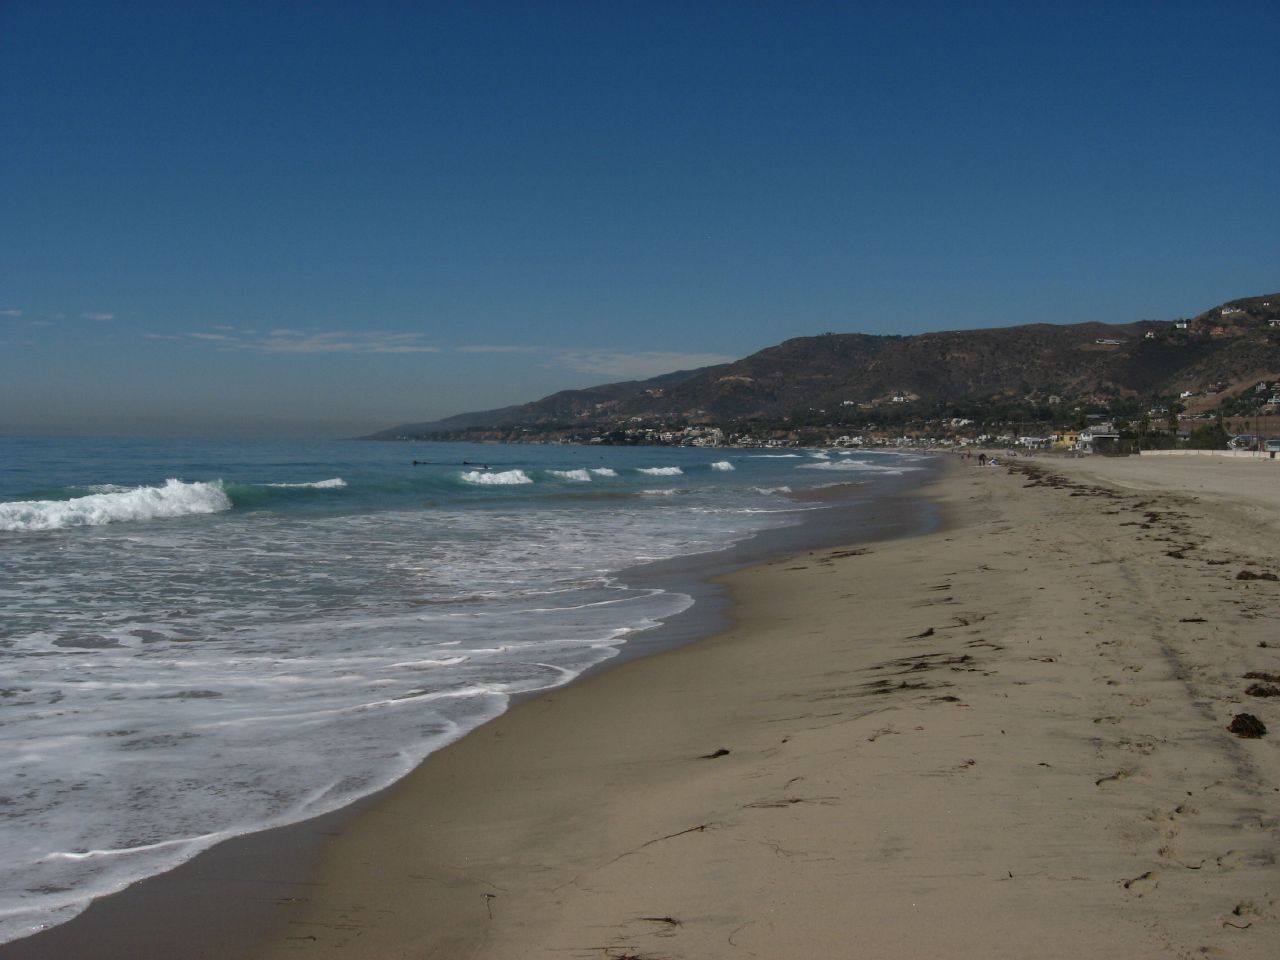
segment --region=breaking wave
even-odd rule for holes
[[[710,465],[711,469],[719,471],[732,471],[735,469],[732,463],[726,460],[722,461],[714,462]]]
[[[522,470],[516,469],[507,471],[498,472],[470,471],[462,473],[461,477],[464,482],[480,485],[512,485],[529,484],[534,481]]]
[[[658,467],[638,468],[638,472],[648,475],[657,476],[674,476],[683,474],[682,468],[676,466],[670,467]]]
[[[617,473],[614,469],[606,467],[600,467],[598,468],[590,468],[589,472],[592,474],[603,477],[616,477]]]
[[[549,470],[548,473],[552,476],[564,480],[578,482],[591,482],[591,474],[586,469],[575,469],[573,470]]]
[[[798,465],[797,469],[808,469],[838,472],[851,472],[874,473],[885,475],[899,475],[905,472],[921,469],[913,466],[887,466],[852,460],[819,460],[815,462]]]
[[[267,483],[265,486],[276,488],[306,488],[321,489],[342,488],[347,486],[347,482],[341,478],[331,478],[331,479],[309,482],[285,483]]]
[[[14,501],[0,504],[0,531],[18,532],[52,530],[76,526],[93,526],[122,521],[136,521],[215,513],[230,509],[232,504],[220,481],[187,483],[176,479],[168,479],[163,486],[121,488],[65,500]]]

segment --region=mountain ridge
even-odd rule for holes
[[[1280,293],[1230,300],[1189,319],[1108,324],[1093,321],[1066,325],[1040,323],[906,335],[831,333],[792,338],[733,362],[649,378],[560,391],[528,403],[389,428],[365,439],[425,439],[483,431],[547,432],[599,426],[624,420],[675,421],[712,424],[788,418],[803,412],[864,412],[890,403],[930,409],[945,405],[1057,399],[1061,403],[1082,405],[1210,391],[1230,395],[1257,381],[1280,378]]]

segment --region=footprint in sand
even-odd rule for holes
[[[1223,872],[1232,872],[1242,867],[1257,866],[1272,866],[1275,862],[1275,855],[1269,851],[1256,851],[1252,853],[1237,849],[1233,849],[1214,859],[1218,869]]]
[[[1152,754],[1157,748],[1157,744],[1150,741],[1143,741],[1121,740],[1115,744],[1119,749],[1145,756]]]
[[[1142,897],[1154,891],[1159,886],[1159,874],[1154,871],[1147,871],[1140,875],[1122,882],[1123,888],[1138,897]]]
[[[1246,900],[1239,903],[1235,906],[1231,912],[1232,918],[1243,918],[1246,920],[1262,916],[1262,912],[1254,901]]]
[[[1160,847],[1157,851],[1157,856],[1163,860],[1176,862],[1180,862],[1180,850],[1171,842]]]

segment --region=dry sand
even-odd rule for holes
[[[825,550],[730,575],[735,624],[719,636],[617,668],[526,703],[437,755],[329,842],[309,896],[280,904],[281,923],[261,957],[389,958],[1276,957],[1280,922],[1280,699],[1246,695],[1247,671],[1280,672],[1280,583],[1236,574],[1280,574],[1280,463],[1154,459],[976,466],[957,462],[933,489],[950,521],[941,533],[849,551]],[[1226,730],[1234,715],[1247,710],[1271,728],[1262,739],[1240,739]]]

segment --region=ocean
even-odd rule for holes
[[[294,822],[339,808],[398,779],[433,751],[502,712],[513,696],[558,686],[617,654],[628,641],[690,608],[692,595],[634,574],[655,562],[724,550],[759,534],[799,523],[824,504],[802,493],[824,485],[856,483],[868,502],[923,465],[916,456],[846,451],[327,442],[246,442],[0,438],[0,943],[70,919],[94,898],[166,870],[227,837]]]

